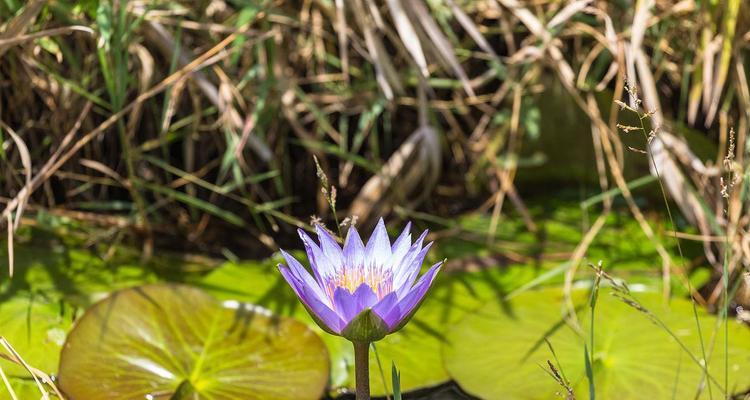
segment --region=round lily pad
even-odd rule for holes
[[[220,299],[245,301],[264,307],[281,316],[290,316],[305,322],[312,329],[319,334],[327,346],[331,361],[331,386],[336,390],[346,385],[349,380],[353,380],[353,375],[349,376],[349,366],[354,364],[354,355],[351,343],[345,339],[325,333],[311,318],[287,283],[280,274],[276,266],[280,260],[269,260],[265,262],[255,262],[249,261],[238,263],[227,263],[208,275],[199,283],[200,287]]]
[[[59,378],[60,387],[71,400],[167,398],[182,398],[216,400],[231,399],[317,399],[323,394],[328,378],[328,354],[324,345],[317,335],[300,322],[277,316],[262,308],[237,302],[220,302],[199,289],[178,285],[148,285],[115,292],[89,309],[76,323],[67,339],[61,355]]]
[[[586,293],[579,291],[576,295],[580,328],[575,328],[563,319],[563,302],[560,288],[521,293],[508,303],[490,302],[448,329],[443,352],[446,368],[463,389],[479,397],[489,399],[547,399],[565,391],[548,372],[547,360],[552,361],[580,400],[589,398],[589,385],[585,370],[584,345],[589,346],[589,310]],[[595,313],[593,359],[594,386],[597,398],[640,399],[645,395],[650,399],[695,398],[703,379],[703,370],[690,355],[700,361],[702,352],[691,305],[688,300],[674,299],[667,306],[659,293],[636,293],[636,297],[647,313],[606,294],[606,289],[601,290]],[[734,321],[729,321],[729,387],[732,392],[742,391],[750,385],[750,332],[747,327]],[[716,317],[699,309],[699,315],[708,361],[713,396],[726,397],[721,392],[724,380],[724,353],[723,325],[717,330]],[[657,318],[691,351],[686,353],[668,332],[654,323]],[[709,398],[706,386],[699,398]]]

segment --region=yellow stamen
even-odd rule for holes
[[[328,294],[332,300],[335,289],[340,287],[345,289],[352,293],[363,283],[367,284],[373,291],[380,300],[386,295],[392,291],[392,276],[391,272],[380,268],[348,267],[344,266],[338,274],[330,278],[326,288]]]

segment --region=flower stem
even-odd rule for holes
[[[370,400],[369,373],[369,342],[353,342],[355,357],[355,368],[356,390],[356,400]]]

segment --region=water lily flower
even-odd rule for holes
[[[327,332],[344,337],[353,342],[366,343],[378,340],[402,328],[414,314],[424,298],[442,264],[438,262],[417,280],[424,258],[432,243],[422,246],[427,230],[412,244],[409,224],[391,245],[382,217],[365,246],[354,226],[349,229],[342,248],[324,227],[316,226],[319,244],[303,231],[299,230],[314,277],[291,255],[281,250],[288,266],[279,265],[280,271],[318,325]]]

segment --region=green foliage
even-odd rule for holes
[[[320,338],[302,324],[288,318],[280,318],[260,308],[235,302],[222,304],[198,289],[175,285],[149,285],[115,292],[89,309],[79,320],[67,338],[61,357],[59,380],[61,387],[72,400],[127,399],[177,394],[179,398],[188,399],[195,395],[203,399],[317,399],[323,393],[328,377],[328,355]]]
[[[392,365],[392,378],[393,396],[394,400],[402,400],[400,380],[400,372],[397,370],[395,362]]]
[[[543,344],[546,339],[550,342],[560,366],[574,388],[577,398],[588,399],[588,380],[582,355],[588,339],[590,307],[578,307],[578,327],[564,319],[565,306],[559,288],[521,294],[507,303],[490,302],[448,329],[447,340],[452,345],[443,347],[446,366],[452,377],[467,391],[482,398],[527,399],[547,399],[559,390],[559,385],[538,367],[554,357]],[[588,349],[593,362],[590,366],[596,383],[596,396],[605,399],[639,399],[647,392],[650,399],[693,398],[699,391],[703,371],[665,330],[653,324],[651,319],[642,312],[607,294],[608,290],[603,286],[597,305],[595,348]],[[700,354],[700,346],[690,301],[673,298],[667,306],[658,293],[635,293],[642,305],[660,319],[693,354]],[[750,377],[739,372],[750,368],[750,332],[741,324],[732,322],[730,328],[730,391],[739,392],[750,386]],[[715,345],[708,362],[714,393],[719,393],[715,379],[723,376],[724,349]],[[723,331],[716,328],[716,317],[700,311],[699,319],[703,328],[715,333],[715,343],[722,343]],[[574,297],[576,304],[586,305],[586,292],[577,291]],[[709,398],[705,388],[699,398]]]
[[[63,307],[58,303],[51,303],[40,296],[27,295],[28,297],[20,296],[4,301],[0,306],[0,333],[23,358],[25,362],[49,375],[56,371],[60,353],[67,332],[71,325],[70,310]],[[40,392],[25,368],[21,366],[2,359],[0,366],[8,377],[15,393],[20,398],[29,398],[40,397]],[[10,394],[5,386],[0,383],[0,399],[11,399]]]
[[[75,307],[86,307],[95,300],[114,290],[145,283],[151,283],[163,279],[181,281],[188,280],[197,272],[211,269],[213,264],[210,260],[187,260],[166,252],[161,252],[145,263],[139,251],[122,243],[111,242],[87,245],[85,241],[73,233],[74,229],[59,227],[51,230],[24,229],[19,232],[15,242],[15,271],[12,279],[7,276],[7,269],[0,270],[0,274],[4,277],[0,283],[0,300],[34,297],[49,302],[58,302]],[[0,246],[0,259],[7,259],[7,245]],[[48,220],[49,224],[59,224]]]

